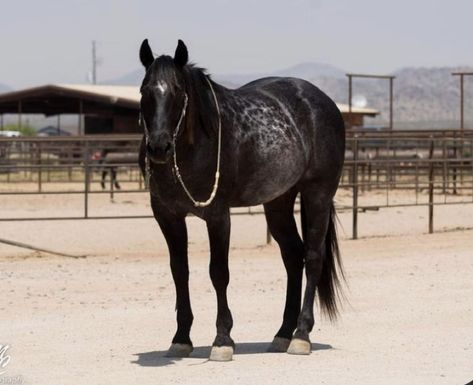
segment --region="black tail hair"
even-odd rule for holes
[[[345,278],[338,244],[335,221],[336,221],[336,213],[333,201],[331,204],[329,221],[325,241],[325,258],[323,262],[322,271],[317,287],[317,292],[321,311],[328,316],[331,321],[335,320],[338,315],[338,303],[343,294],[341,288],[340,278],[344,280]],[[307,222],[305,216],[306,215],[303,201],[301,198],[301,219],[303,240],[306,241]]]
[[[336,222],[336,213],[333,201],[330,210],[330,217],[325,242],[325,259],[323,262],[322,273],[317,287],[320,306],[322,311],[328,316],[330,320],[335,320],[338,315],[338,309],[337,305],[342,294],[339,276],[344,280],[345,278],[338,244],[335,220]]]

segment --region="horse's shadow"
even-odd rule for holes
[[[167,350],[160,351],[154,351],[134,354],[138,357],[136,361],[131,361],[131,363],[146,367],[158,367],[171,365],[183,358],[176,357],[166,357]],[[236,345],[234,355],[257,354],[265,353],[270,354],[279,354],[277,353],[270,353],[267,351],[271,343],[259,342],[249,343],[240,343]],[[195,347],[189,358],[200,359],[208,359],[210,355],[211,346],[201,346],[199,347]],[[325,350],[332,349],[332,345],[324,344],[312,343],[311,346],[312,351]]]

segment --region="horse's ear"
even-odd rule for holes
[[[188,61],[188,51],[186,46],[183,41],[179,39],[178,42],[174,57],[174,63],[178,66],[182,67],[186,65]]]
[[[148,39],[144,39],[141,45],[139,54],[141,62],[146,69],[148,69],[154,61],[154,57],[151,49],[148,42]]]

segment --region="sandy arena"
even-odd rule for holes
[[[26,222],[0,222],[1,237],[75,254],[86,254],[88,258],[76,259],[52,256],[0,244],[0,345],[9,345],[10,361],[2,377],[19,377],[24,384],[72,385],[87,384],[371,384],[466,384],[473,378],[473,204],[435,208],[435,234],[427,236],[427,207],[387,209],[360,214],[360,241],[349,240],[351,225],[349,212],[340,214],[340,238],[348,285],[340,321],[334,324],[318,316],[312,336],[313,352],[309,357],[265,352],[282,319],[285,290],[285,273],[276,245],[265,246],[264,216],[233,216],[229,300],[234,318],[233,338],[237,344],[234,360],[225,364],[207,361],[215,332],[216,299],[208,274],[208,248],[204,223],[195,218],[189,218],[191,285],[192,302],[195,319],[191,335],[195,349],[189,359],[169,359],[164,356],[175,330],[174,293],[165,243],[153,219]],[[64,197],[9,197],[2,209],[2,216],[48,214],[80,213],[81,196]],[[118,196],[112,204],[105,195],[95,197],[91,207],[101,214],[108,213],[148,212],[146,197]]]

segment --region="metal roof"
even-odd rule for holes
[[[370,116],[375,116],[381,113],[377,110],[372,108],[360,107],[356,107],[352,105],[352,113],[355,114],[360,114]],[[348,104],[336,103],[339,109],[342,114],[348,114],[349,112],[349,106]]]
[[[3,93],[0,93],[0,113],[18,113],[18,102],[22,101],[21,113],[43,113],[48,114],[71,113],[79,113],[78,104],[72,100],[81,100],[97,104],[135,109],[139,109],[140,96],[139,87],[133,86],[101,85],[75,84],[50,84],[41,86]],[[378,110],[370,108],[364,108],[352,106],[352,113],[370,116],[374,116],[380,113]],[[349,104],[344,104],[336,103],[342,114],[349,114]],[[69,103],[64,103],[64,99],[69,99]]]
[[[139,107],[139,91],[138,87],[124,86],[90,85],[54,84],[44,85],[0,94],[0,113],[36,113],[49,115],[66,114],[77,114],[81,111],[87,113],[103,113],[118,109],[136,111]]]

